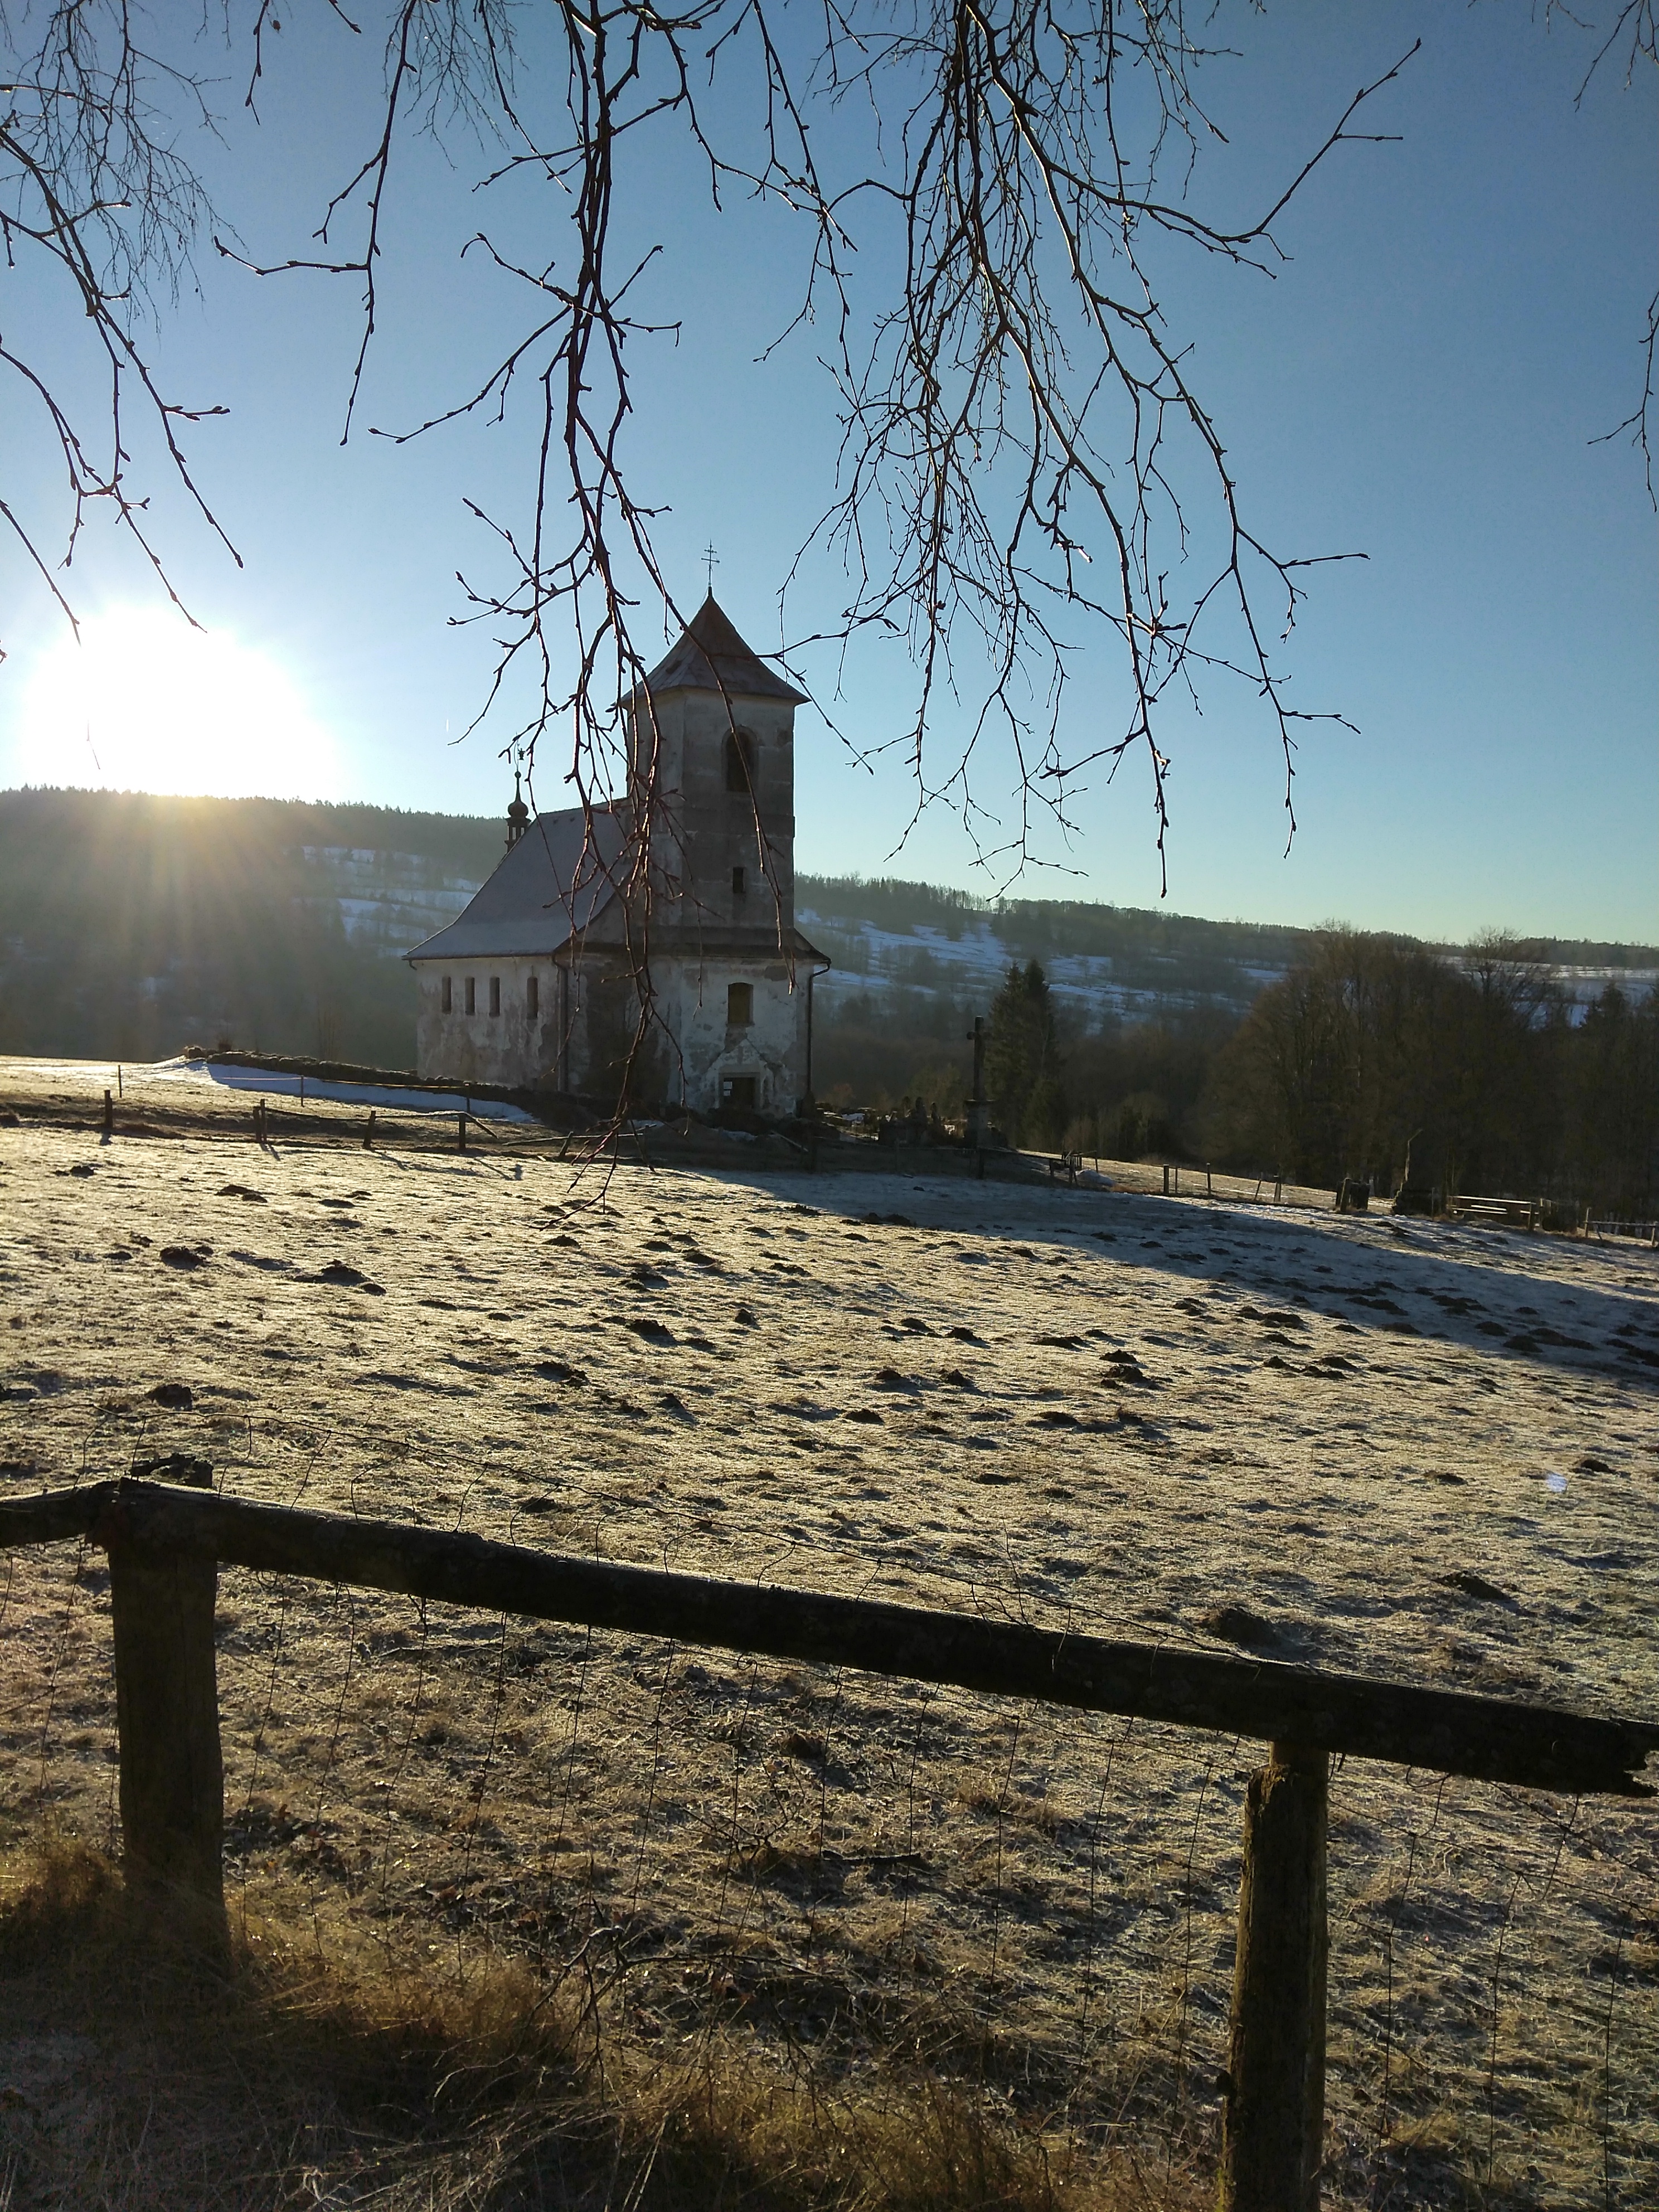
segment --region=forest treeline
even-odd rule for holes
[[[1222,1036],[1194,1020],[1070,1038],[1039,963],[1012,967],[993,1004],[985,1083],[1011,1141],[1121,1158],[1164,1155],[1333,1188],[1348,1176],[1391,1194],[1404,1186],[1544,1199],[1647,1219],[1659,1201],[1659,993],[1632,994],[1611,978],[1589,1007],[1576,1011],[1534,947],[1489,933],[1453,957],[1406,939],[1331,929]]]
[[[1653,947],[1489,939],[1460,950],[1377,935],[1213,921],[1079,902],[997,899],[902,880],[800,877],[798,902],[855,945],[913,938],[922,987],[893,981],[819,996],[814,1075],[820,1098],[888,1111],[916,1100],[954,1113],[969,1088],[972,1018],[992,1011],[992,991],[923,955],[927,943],[989,930],[1012,967],[997,995],[993,1060],[1003,1124],[1021,1142],[1110,1156],[1198,1159],[1333,1187],[1346,1173],[1390,1188],[1402,1178],[1651,1212],[1658,1206],[1659,1009],[1638,972],[1659,964]],[[444,921],[501,856],[501,822],[368,806],[29,789],[0,793],[0,1052],[149,1060],[216,1042],[407,1069],[413,1062],[414,981],[399,952]],[[1121,1016],[1074,989],[1060,1007],[1048,988],[1047,966],[1081,954],[1110,961],[1113,980],[1143,990],[1140,1013]],[[1589,1009],[1574,1009],[1553,975],[1564,963],[1609,969],[1615,978]]]
[[[1093,902],[981,896],[963,890],[898,878],[821,876],[802,872],[796,878],[797,909],[843,929],[872,928],[901,936],[931,931],[954,943],[973,930],[988,927],[1018,962],[1079,957],[1179,961],[1181,981],[1189,988],[1195,964],[1243,964],[1269,970],[1281,969],[1310,951],[1322,933],[1304,927],[1215,919]],[[1645,969],[1659,963],[1659,950],[1650,946],[1597,940],[1555,939],[1530,941],[1535,955],[1554,964]]]

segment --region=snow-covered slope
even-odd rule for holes
[[[337,908],[348,940],[356,945],[398,956],[454,919],[474,895],[477,884],[445,869],[441,862],[422,854],[343,847],[305,847],[302,859],[317,882],[314,903],[332,902]]]
[[[881,999],[905,990],[987,1006],[1011,965],[1030,957],[1028,949],[990,918],[970,918],[956,934],[923,924],[905,932],[800,904],[797,917],[804,932],[836,963],[817,985],[819,1006],[830,1012],[863,994]],[[1041,960],[1049,984],[1059,1000],[1090,1024],[1108,1017],[1146,1020],[1201,1006],[1244,1013],[1258,994],[1289,970],[1292,957],[1237,958],[1222,951],[1152,952],[1136,948],[1121,955],[1050,952]],[[1642,996],[1659,984],[1659,969],[1558,963],[1553,971],[1558,985],[1580,1012],[1612,981],[1633,996]]]

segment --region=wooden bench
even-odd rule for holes
[[[1449,1218],[1468,1220],[1480,1225],[1521,1227],[1529,1231],[1536,1230],[1542,1201],[1462,1195],[1454,1195],[1446,1201],[1446,1212]]]

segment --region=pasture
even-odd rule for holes
[[[337,1146],[257,1148],[208,1100],[194,1129],[111,1141],[32,1115],[27,1069],[9,1066],[0,1162],[0,1480],[15,1491],[204,1460],[227,1492],[711,1574],[889,1597],[1651,1718],[1659,1708],[1659,1267],[1650,1252],[1431,1223],[1143,1194],[883,1176],[577,1169],[505,1139],[465,1156]],[[222,2119],[155,2081],[129,2009],[64,2011],[35,1954],[12,1945],[9,2065],[21,2086],[1,2124],[23,2204],[75,2202],[87,2159],[173,2160],[156,2202],[494,2204],[1201,2203],[1212,2192],[1245,1779],[1263,1747],[1176,1729],[225,1573],[220,1656],[233,1925],[276,2010],[219,2042],[268,2054]],[[1649,1804],[1560,1800],[1350,1761],[1333,1777],[1328,2204],[1641,2205],[1659,2189],[1659,1832]],[[4,1601],[3,1817],[15,1911],[42,1924],[42,1881],[90,1899],[114,1835],[106,1575],[67,1552],[15,1555]],[[473,2050],[507,2087],[437,2133],[328,2090],[351,2010]]]

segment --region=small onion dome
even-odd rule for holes
[[[515,794],[507,811],[507,843],[509,849],[522,837],[530,820],[530,809],[522,798],[520,775],[515,770]]]

